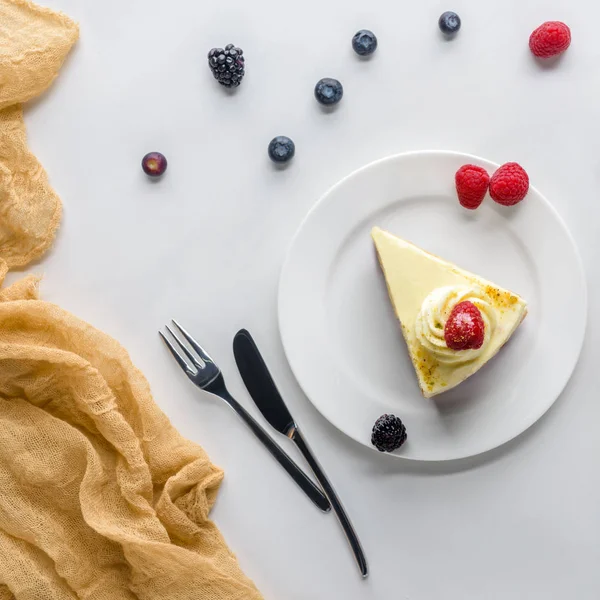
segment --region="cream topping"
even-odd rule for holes
[[[451,365],[457,365],[473,361],[486,351],[490,343],[497,322],[496,311],[480,288],[473,286],[447,286],[434,289],[425,299],[417,316],[415,331],[417,339],[422,346],[435,357],[439,363]],[[459,303],[464,301],[472,302],[480,311],[485,325],[484,336],[484,342],[479,349],[455,350],[448,348],[444,335],[445,325],[454,307]]]

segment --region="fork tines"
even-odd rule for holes
[[[215,364],[211,357],[200,345],[174,318],[172,322],[185,341],[182,340],[179,334],[166,324],[166,328],[175,344],[160,330],[159,333],[161,337],[182,369],[190,376],[195,374],[200,370],[204,369],[208,365],[214,365]],[[195,351],[195,353],[188,349],[188,345]]]

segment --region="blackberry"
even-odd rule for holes
[[[208,63],[215,79],[222,85],[229,88],[233,88],[239,86],[245,74],[245,59],[243,55],[243,50],[237,47],[233,44],[229,44],[224,48],[212,48],[208,54]]]
[[[407,438],[406,428],[400,418],[389,414],[383,414],[375,423],[372,432],[371,443],[381,452],[391,452],[401,447],[405,442]]]
[[[456,34],[459,30],[461,26],[461,19],[455,12],[451,11],[446,11],[440,16],[438,24],[440,29],[445,35],[450,36]]]

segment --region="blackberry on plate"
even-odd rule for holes
[[[343,86],[338,80],[331,78],[323,78],[317,82],[314,92],[316,100],[323,105],[330,106],[338,103],[342,99],[343,93]]]
[[[276,136],[270,143],[268,147],[268,155],[273,162],[281,164],[286,163],[293,158],[295,151],[295,144],[289,137],[283,136]]]
[[[450,36],[456,34],[459,30],[461,26],[461,20],[459,16],[455,12],[451,11],[446,11],[440,16],[438,24],[440,29],[445,35]]]
[[[222,85],[229,88],[234,88],[240,85],[245,73],[245,59],[243,55],[243,50],[233,44],[229,44],[223,48],[212,48],[208,54],[208,64],[216,80]]]
[[[372,31],[363,29],[358,31],[353,37],[352,42],[352,47],[357,54],[361,56],[370,56],[377,48],[378,43],[377,38]]]
[[[400,418],[390,414],[384,414],[376,421],[373,427],[371,439],[371,443],[381,452],[391,452],[401,447],[405,442],[407,438],[407,433],[406,428]]]

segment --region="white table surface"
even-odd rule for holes
[[[227,475],[213,515],[244,568],[268,599],[521,600],[596,600],[600,595],[600,406],[594,370],[600,362],[599,293],[600,78],[598,33],[600,3],[557,0],[457,0],[451,5],[433,0],[418,2],[315,0],[293,3],[270,0],[216,2],[140,0],[45,0],[46,5],[63,10],[81,23],[81,39],[52,89],[25,110],[31,144],[65,203],[64,221],[55,248],[32,271],[45,273],[42,294],[122,341],[149,380],[157,401],[184,435],[202,444]],[[502,162],[514,159],[526,166],[533,182],[559,210],[577,241],[587,271],[591,309],[588,334],[579,366],[561,399],[537,425],[508,445],[481,457],[451,464],[409,464],[373,453],[340,434],[315,411],[293,378],[281,349],[276,312],[278,278],[286,247],[306,212],[326,189],[353,170],[377,158],[404,151],[429,148],[461,150]],[[318,513],[230,410],[191,387],[160,344],[156,331],[175,315],[206,345],[225,371],[231,391],[256,415],[237,373],[231,351],[232,335],[242,326],[252,330],[292,410],[341,495],[361,537],[371,566],[371,578],[361,582],[335,518]],[[528,53],[527,40],[533,28],[548,19],[562,19],[572,27],[573,45],[555,68],[540,68]],[[213,81],[205,61],[208,49],[232,41],[245,48],[248,74],[237,94],[228,95]],[[312,87],[323,76],[338,77],[346,93],[337,111],[326,115],[313,100]],[[297,155],[287,171],[274,170],[265,153],[269,140],[280,133],[296,140]],[[350,48],[351,34],[366,26],[379,36],[379,48],[372,61],[359,61]],[[149,182],[140,169],[140,158],[150,150],[161,150],[170,160],[167,175],[158,183]],[[464,20],[461,32],[451,43],[440,39],[436,18],[450,7]]]

